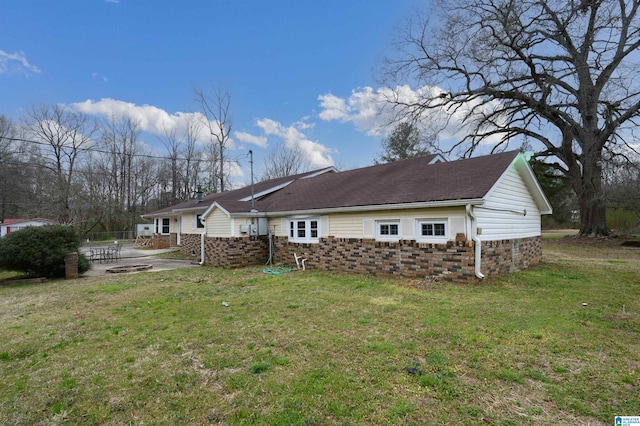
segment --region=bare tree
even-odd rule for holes
[[[3,183],[0,186],[0,223],[4,222],[7,213],[19,211],[17,207],[20,191],[20,185],[23,181],[20,176],[22,168],[17,153],[16,129],[12,121],[3,115],[0,115],[0,181]]]
[[[202,127],[195,119],[191,118],[187,120],[182,149],[181,154],[184,160],[184,172],[182,184],[182,190],[183,198],[189,198],[196,190],[200,182],[200,178],[202,159],[202,153],[197,145]]]
[[[635,158],[615,159],[606,162],[604,167],[605,181],[604,185],[608,207],[612,209],[615,216],[622,216],[629,221],[625,225],[618,220],[616,231],[632,231],[640,222],[640,156],[635,156]]]
[[[136,185],[134,173],[135,163],[140,148],[139,139],[140,130],[138,122],[130,118],[120,118],[112,117],[104,123],[104,130],[102,134],[102,144],[108,158],[109,165],[108,169],[109,177],[109,215],[107,220],[109,229],[121,228],[132,229],[138,219]]]
[[[170,194],[171,200],[171,204],[176,204],[181,198],[180,189],[181,191],[181,186],[180,177],[182,173],[182,162],[179,157],[181,149],[180,150],[181,139],[177,137],[176,130],[172,129],[169,130],[165,129],[164,137],[159,139],[165,147],[168,153],[168,158],[164,161],[169,169],[171,185]]]
[[[228,181],[226,160],[226,154],[231,142],[232,120],[230,112],[231,96],[229,92],[217,88],[213,95],[208,95],[204,91],[197,89],[195,92],[196,100],[205,119],[204,125],[210,134],[211,140],[210,151],[207,153],[212,167],[210,168],[213,175],[211,183],[214,187],[208,188],[213,192],[221,192],[225,191]]]
[[[264,170],[260,179],[262,181],[276,178],[290,176],[309,170],[309,165],[303,161],[303,157],[300,151],[288,147],[283,144],[280,144],[271,149],[264,160]]]
[[[72,214],[73,201],[78,192],[74,192],[75,167],[89,145],[98,129],[97,123],[91,121],[83,114],[67,110],[62,105],[50,106],[33,106],[27,114],[26,123],[28,135],[42,144],[44,156],[47,160],[45,167],[52,171],[55,179],[53,187],[52,200],[57,218],[60,222],[72,224],[76,222]]]
[[[401,114],[423,117],[430,112],[441,111],[462,116],[472,130],[455,148],[463,147],[468,155],[482,142],[498,138],[494,149],[502,149],[515,140],[520,145],[532,142],[538,147],[537,156],[546,159],[570,181],[579,201],[581,217],[580,235],[605,235],[609,233],[606,221],[602,171],[604,155],[617,156],[630,148],[640,109],[640,83],[637,79],[640,38],[639,1],[630,0],[434,0],[435,7],[429,18],[419,17],[411,21],[398,41],[398,56],[388,60],[387,76],[398,81],[411,81],[432,90],[421,90],[418,99],[410,101],[396,99]]]
[[[202,124],[196,119],[191,116],[187,120],[185,129],[180,135],[176,129],[165,130],[165,134],[160,140],[167,150],[169,156],[164,162],[170,170],[170,198],[172,204],[189,199],[195,191],[199,183],[200,173],[202,161],[202,154],[198,148],[197,144],[200,133],[202,129]],[[215,152],[217,157],[219,151],[216,144]]]

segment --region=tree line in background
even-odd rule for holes
[[[115,118],[96,120],[58,105],[32,107],[18,124],[0,115],[0,219],[42,217],[54,219],[77,228],[81,236],[104,231],[134,231],[141,215],[193,198],[199,185],[207,194],[231,189],[225,164],[230,137],[229,94],[219,91],[212,100],[199,91],[207,123],[190,120],[182,132],[167,130],[159,140],[166,151],[162,156],[154,154],[140,138],[140,124],[129,118]],[[614,228],[632,229],[640,220],[640,161],[636,158],[604,157],[604,195]],[[554,209],[554,214],[547,224],[554,226],[575,225],[578,202],[569,179],[551,165],[539,160],[531,163]],[[401,122],[381,141],[382,151],[375,163],[389,162],[438,152],[434,134],[424,135],[414,123]],[[282,145],[273,148],[265,158],[263,170],[258,180],[270,179],[299,173],[310,169],[298,152]],[[200,145],[201,131],[211,135],[210,143]]]
[[[4,117],[0,117],[0,179],[3,183],[0,187],[0,219],[15,217],[21,218],[36,217],[51,218],[78,228],[84,235],[88,232],[135,229],[135,224],[141,221],[140,214],[173,204],[189,197],[200,180],[213,184],[215,176],[202,174],[206,164],[217,160],[202,154],[196,146],[195,127],[189,127],[182,136],[168,130],[161,142],[168,150],[165,158],[156,157],[140,139],[141,130],[138,123],[128,118],[113,118],[101,121],[92,120],[84,114],[57,106],[37,106],[30,109],[20,123],[15,123]]]
[[[201,114],[192,114],[182,129],[166,129],[157,141],[166,150],[161,155],[153,151],[141,138],[142,129],[139,123],[130,118],[114,116],[99,120],[60,105],[40,105],[31,107],[19,121],[15,122],[0,114],[0,223],[6,218],[49,218],[75,227],[82,237],[99,232],[126,231],[135,232],[136,224],[141,222],[140,215],[176,204],[194,197],[199,186],[205,193],[214,193],[232,189],[229,172],[235,161],[227,157],[231,144],[232,119],[230,111],[231,97],[228,92],[219,89],[211,94],[197,89],[195,96]],[[309,169],[298,151],[282,145],[272,148],[265,160],[259,181],[298,173]]]

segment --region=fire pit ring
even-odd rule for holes
[[[113,267],[105,270],[108,273],[126,273],[142,271],[152,269],[153,266],[148,264],[138,264],[134,265],[126,265]]]

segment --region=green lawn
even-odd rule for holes
[[[280,425],[389,424],[613,424],[614,415],[640,415],[640,249],[601,248],[577,249],[555,240],[545,240],[545,262],[535,269],[469,286],[307,271],[276,276],[263,274],[260,268],[231,271],[202,268],[0,287],[0,424],[265,424]]]

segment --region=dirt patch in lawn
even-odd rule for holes
[[[543,240],[543,258],[546,260],[585,260],[610,263],[617,261],[623,262],[640,260],[640,239],[633,236],[621,236],[594,238],[592,237],[578,237],[569,235],[562,238]]]

